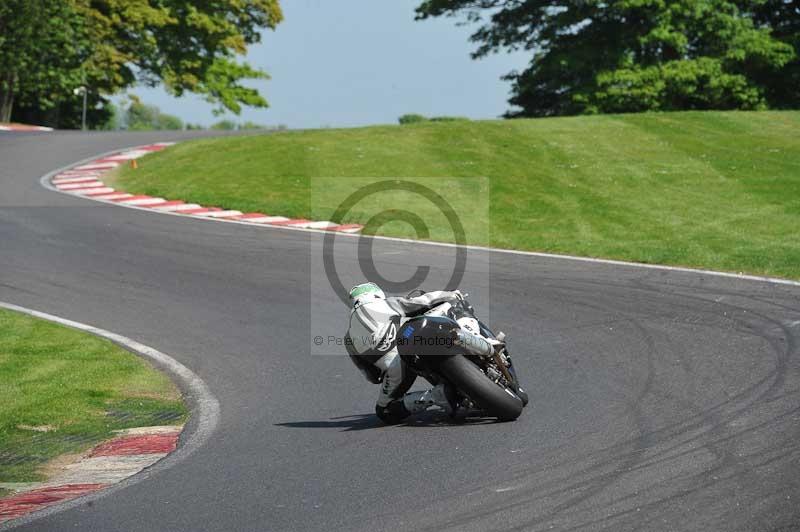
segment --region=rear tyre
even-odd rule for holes
[[[512,421],[519,417],[523,409],[523,401],[512,390],[501,387],[486,376],[477,366],[461,355],[455,355],[442,360],[439,365],[439,371],[457,388],[466,395],[491,416],[496,417],[501,421]]]

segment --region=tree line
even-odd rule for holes
[[[699,109],[800,108],[800,3],[796,0],[423,0],[416,9],[418,19],[455,15],[479,26],[472,36],[475,58],[509,50],[525,50],[531,54],[528,66],[505,77],[511,84],[509,117]],[[283,17],[277,0],[0,0],[0,122],[12,120],[78,128],[85,86],[90,125],[107,124],[113,117],[108,97],[136,84],[163,85],[173,96],[191,92],[203,95],[220,112],[240,113],[242,106],[266,107],[267,101],[244,81],[269,77],[240,59],[250,45],[259,42],[261,29],[274,29]]]
[[[96,129],[105,130],[128,130],[132,131],[165,130],[238,130],[243,131],[258,130],[281,131],[288,129],[285,124],[273,125],[266,125],[248,121],[238,122],[228,118],[222,119],[208,126],[197,123],[185,122],[178,117],[161,111],[158,106],[145,104],[137,97],[130,95],[127,100],[116,105],[112,103],[108,107],[110,113],[108,118],[105,122],[96,124]]]

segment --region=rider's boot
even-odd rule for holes
[[[455,411],[454,405],[451,403],[449,395],[452,395],[446,389],[444,384],[440,384],[426,391],[409,392],[403,398],[403,402],[406,409],[412,413],[417,413],[425,410],[432,406],[437,406],[444,410],[446,413],[451,414]]]
[[[448,413],[451,418],[456,421],[461,422],[466,418],[469,413],[469,410],[465,404],[469,401],[459,394],[456,388],[448,384],[444,384],[444,389],[445,395],[451,408]]]

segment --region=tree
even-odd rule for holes
[[[108,131],[116,131],[122,129],[122,118],[120,114],[120,109],[116,105],[108,103],[107,109],[109,113],[107,119],[103,122],[97,123],[98,129]]]
[[[87,55],[88,37],[80,16],[70,1],[46,0],[3,0],[0,4],[0,122],[9,122],[15,104],[26,106],[35,105],[44,110],[52,108],[61,100],[69,96],[73,88],[77,87],[82,81],[81,65]]]
[[[800,13],[782,0],[561,0],[426,0],[417,8],[418,18],[464,14],[469,22],[481,21],[487,9],[491,17],[471,37],[479,45],[473,56],[478,58],[503,49],[532,51],[532,59],[527,69],[506,75],[512,83],[511,103],[521,109],[509,112],[507,116],[543,116],[601,112],[692,109],[752,109],[775,105],[800,105],[800,99],[779,90],[786,72],[796,57],[797,23]],[[781,34],[775,23],[782,16],[773,13],[780,8],[796,25]]]
[[[172,115],[164,113],[160,113],[157,117],[156,129],[161,130],[183,130],[183,121],[179,117]]]
[[[428,118],[420,114],[414,113],[408,113],[400,116],[398,119],[398,124],[404,125],[424,122],[428,121]]]
[[[210,128],[212,130],[218,130],[231,131],[237,129],[237,125],[234,121],[227,119],[223,119],[211,125]]]
[[[134,97],[125,114],[125,121],[128,130],[178,130],[183,129],[183,122],[177,117],[163,113],[157,106],[144,104]]]
[[[96,100],[138,83],[151,86],[161,83],[171,93],[179,97],[187,91],[200,94],[217,106],[216,112],[227,110],[239,114],[243,105],[266,107],[268,102],[254,89],[243,85],[242,80],[267,78],[267,74],[237,60],[251,45],[260,41],[260,29],[273,28],[283,19],[278,0],[220,0],[199,2],[187,0],[1,0],[0,5],[0,110],[9,116],[15,100],[50,108],[69,98],[73,88],[85,85]]]
[[[282,13],[277,0],[219,0],[211,2],[200,2],[188,0],[75,0],[79,3],[97,44],[92,60],[95,73],[110,72],[108,76],[98,76],[97,84],[113,87],[128,87],[138,74],[139,81],[152,86],[162,81],[168,91],[178,97],[188,91],[204,95],[208,101],[218,105],[217,111],[230,110],[238,115],[242,105],[266,107],[267,101],[254,89],[241,85],[241,80],[267,78],[266,73],[236,61],[236,56],[245,54],[248,46],[260,42],[262,28],[274,29],[282,19]]]
[[[264,130],[269,129],[265,125],[257,123],[250,121],[246,121],[238,125],[239,130],[245,131],[260,130]]]
[[[82,115],[83,101],[82,94],[76,94],[66,91],[68,94],[50,107],[45,107],[34,99],[28,103],[20,104],[15,104],[11,121],[31,124],[52,125],[64,129],[80,129],[82,125]],[[112,119],[114,111],[113,106],[109,100],[95,93],[89,93],[87,100],[87,126],[91,129],[106,129],[106,124]]]
[[[155,129],[158,122],[158,115],[161,113],[158,107],[151,105],[146,105],[137,101],[131,103],[126,112],[126,117],[125,121],[127,129],[132,130],[151,130]]]
[[[777,0],[765,0],[755,5],[754,20],[759,27],[770,27],[775,37],[793,47],[795,54],[794,59],[782,68],[779,76],[766,76],[762,75],[760,79],[766,88],[768,100],[771,106],[779,108],[796,108],[800,99],[800,5],[797,1]]]

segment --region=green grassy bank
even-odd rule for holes
[[[112,436],[114,430],[143,426],[180,424],[186,419],[187,411],[176,388],[166,376],[148,365],[145,361],[105,340],[88,334],[6,310],[0,310],[0,483],[32,482],[45,479],[47,462],[62,455],[81,452]]]
[[[123,169],[115,179],[124,190],[240,210],[328,220],[343,197],[343,189],[321,194],[312,185],[317,177],[461,179],[464,185],[447,196],[469,224],[486,224],[468,213],[469,200],[475,202],[473,176],[488,179],[489,230],[472,237],[470,243],[503,247],[800,278],[800,112],[690,112],[498,121],[428,123],[338,130],[332,129],[186,142],[141,160],[139,170]],[[376,233],[405,236],[413,233],[406,224],[396,222],[375,229]],[[403,198],[390,195],[375,200],[380,208],[403,207]],[[343,222],[365,222],[369,213],[355,208]],[[447,240],[448,236],[434,227],[430,238]]]

